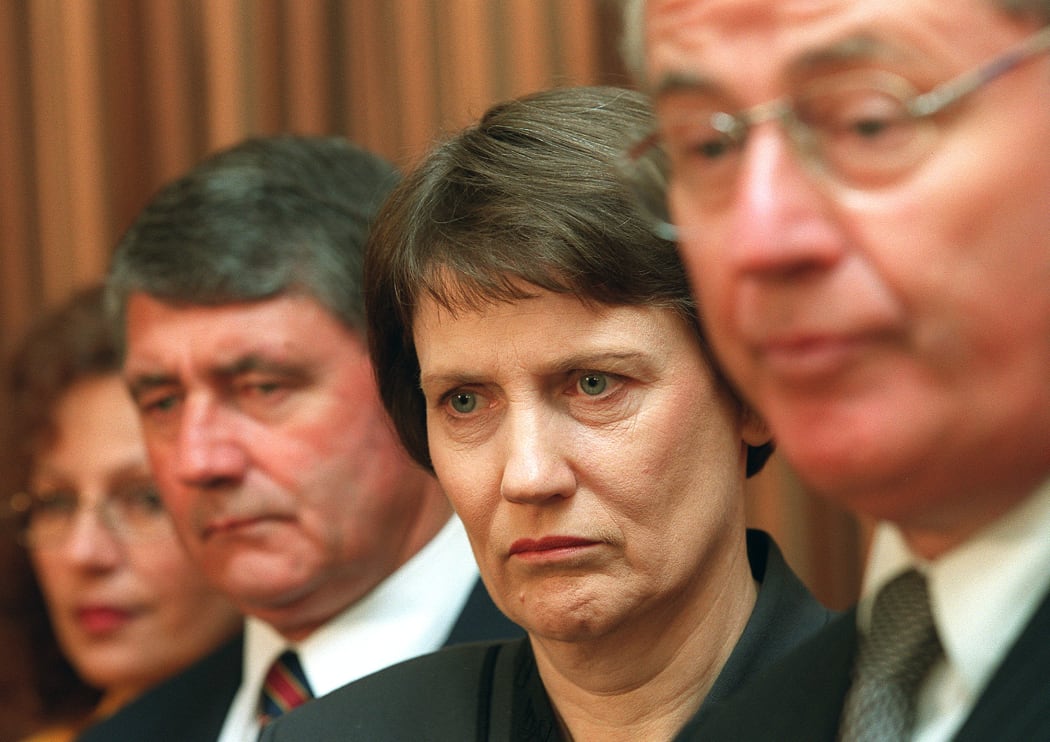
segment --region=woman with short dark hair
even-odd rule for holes
[[[675,245],[654,237],[615,174],[616,155],[650,125],[648,105],[639,94],[613,87],[552,90],[495,106],[476,124],[440,146],[395,189],[373,228],[365,263],[370,345],[383,398],[406,447],[421,465],[434,471],[465,526],[484,581],[497,605],[528,632],[528,639],[471,646],[416,659],[366,678],[279,720],[264,733],[264,739],[670,740],[707,698],[722,698],[754,670],[823,625],[829,617],[791,573],[768,536],[744,529],[745,476],[760,469],[771,449],[765,426],[732,391],[711,361]]]

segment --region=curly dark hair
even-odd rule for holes
[[[118,373],[120,369],[116,346],[103,306],[102,286],[93,286],[76,293],[65,303],[39,320],[25,336],[12,357],[7,381],[10,395],[9,433],[14,485],[16,490],[24,489],[28,483],[35,455],[53,443],[55,436],[54,410],[61,397],[76,383],[88,378]],[[33,659],[32,678],[43,717],[49,721],[73,720],[87,715],[99,701],[100,692],[82,681],[61,651],[51,627],[46,605],[25,549],[11,548],[12,560],[9,572],[13,577],[10,602],[5,609],[27,641]],[[16,540],[19,524],[12,518],[4,518],[3,538],[10,545]]]

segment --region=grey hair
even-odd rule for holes
[[[143,210],[116,247],[107,281],[107,308],[123,354],[124,313],[129,296],[138,291],[170,304],[217,305],[265,299],[295,291],[312,297],[351,330],[365,331],[362,285],[363,246],[373,218],[382,201],[398,179],[393,165],[341,138],[291,135],[248,139],[205,160],[188,173],[166,185]]]

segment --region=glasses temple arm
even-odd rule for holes
[[[1050,25],[1041,30],[1022,42],[1011,51],[974,70],[965,73],[927,93],[916,96],[908,105],[910,113],[916,117],[924,117],[932,115],[991,81],[1050,49]]]

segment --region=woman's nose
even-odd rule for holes
[[[540,503],[546,500],[572,497],[576,487],[575,477],[567,454],[568,448],[564,439],[566,426],[556,413],[536,410],[510,412],[505,419],[505,458],[501,483],[501,495],[506,500],[519,503]]]
[[[61,547],[72,564],[82,568],[94,571],[103,571],[111,569],[120,563],[123,552],[120,536],[104,511],[103,507],[88,507],[79,508],[74,515],[65,539]]]

